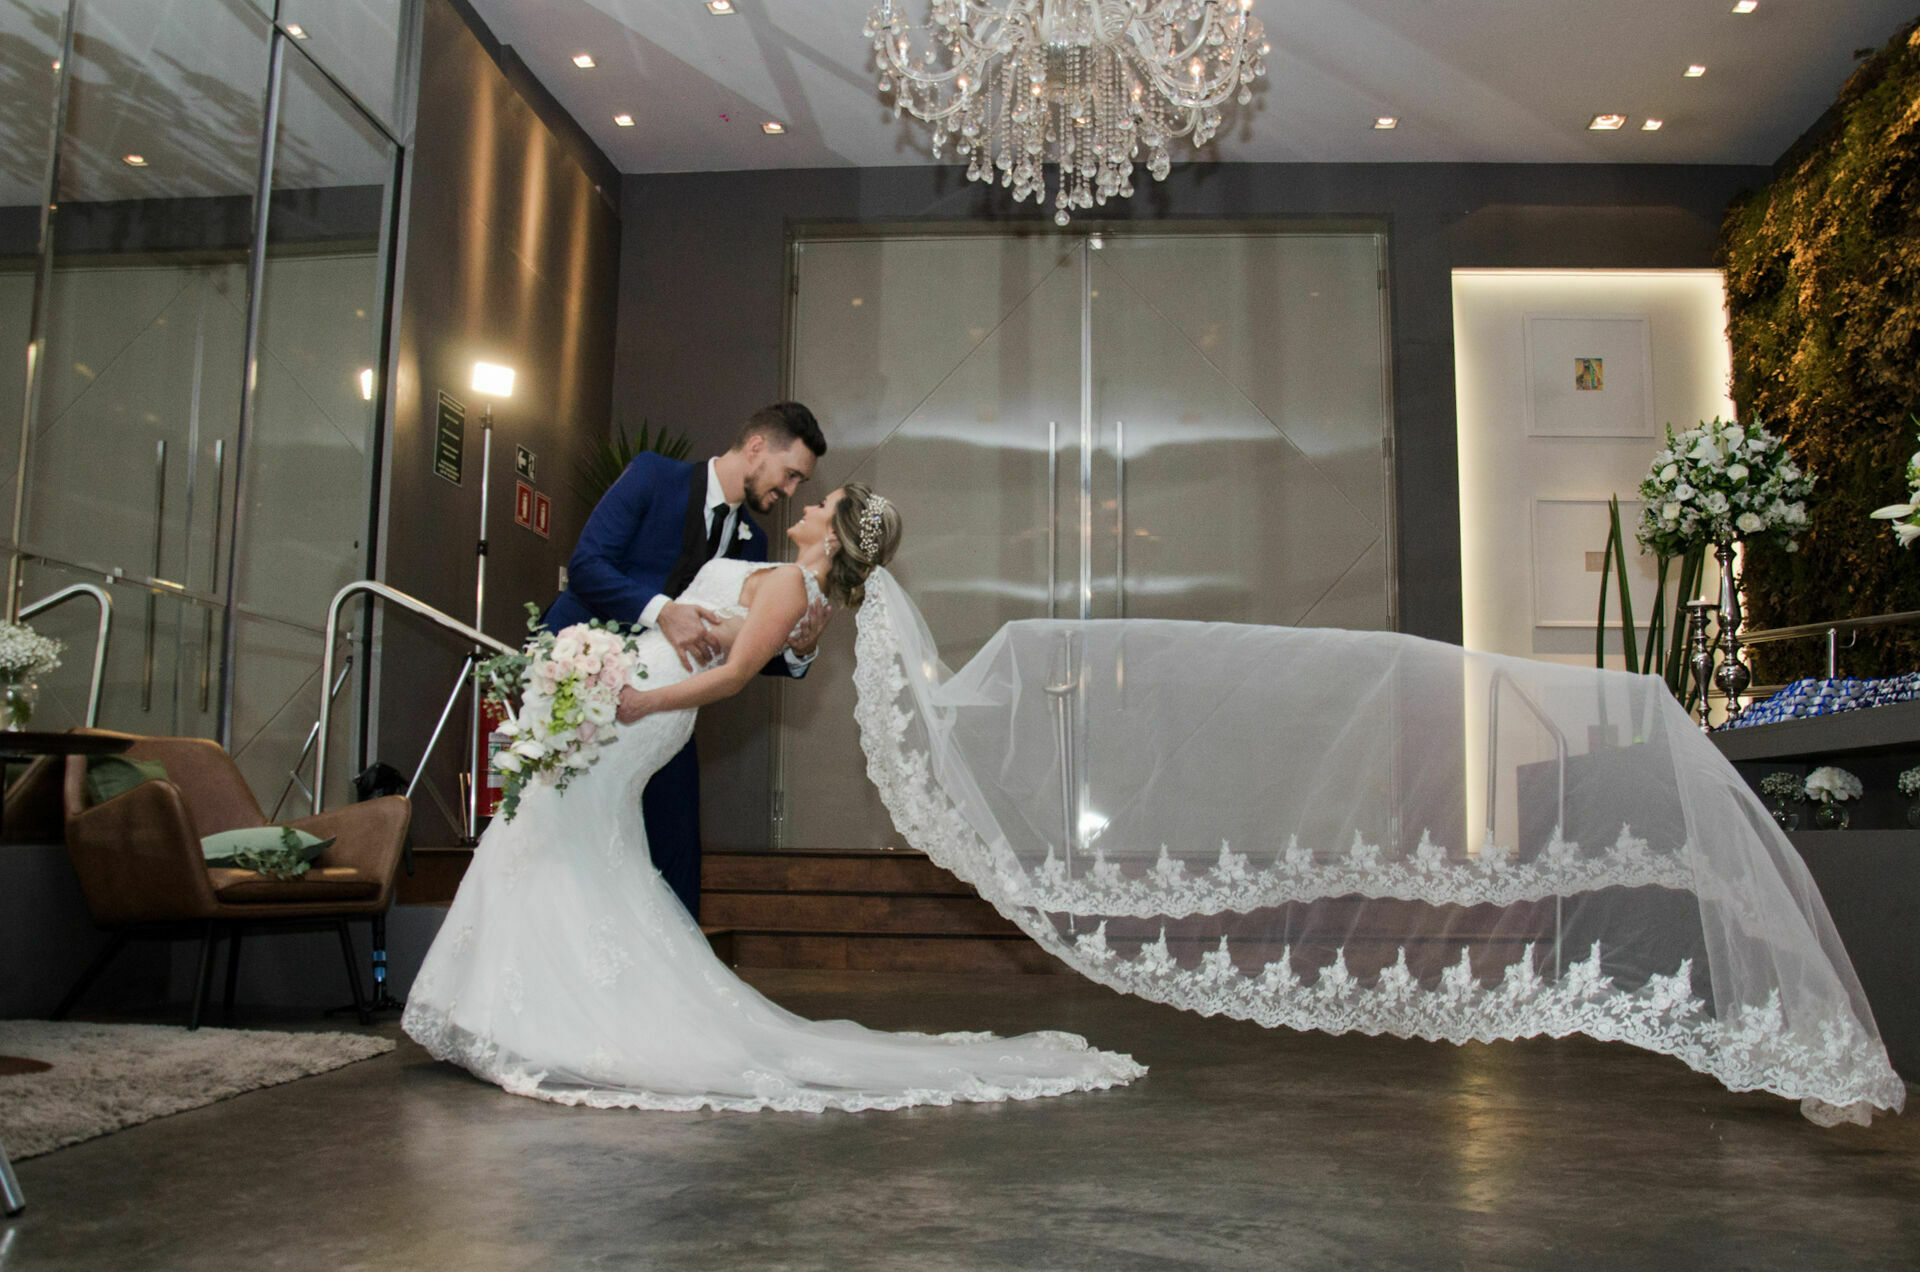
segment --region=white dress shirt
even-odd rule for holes
[[[740,504],[727,499],[717,474],[715,461],[710,459],[707,466],[707,483],[702,524],[710,532],[716,508],[726,509],[716,556],[725,556],[738,530],[740,518]],[[660,612],[674,599],[660,594],[653,597],[643,609],[639,617],[639,625],[657,629]],[[789,648],[783,651],[790,670],[799,671],[810,665],[814,655],[799,656]]]

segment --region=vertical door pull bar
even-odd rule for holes
[[[1125,468],[1124,421],[1116,421],[1115,429],[1116,535],[1116,616],[1125,618],[1126,554],[1126,537],[1127,533]]]
[[[1057,550],[1058,528],[1058,421],[1049,421],[1048,433],[1047,556],[1047,618],[1057,618]]]
[[[163,576],[163,538],[166,495],[167,441],[161,438],[156,445],[155,476],[155,507],[150,577],[157,580]],[[142,680],[142,712],[151,711],[155,664],[155,648],[157,632],[157,593],[150,588],[146,600]]]
[[[209,592],[217,595],[221,576],[219,568],[224,489],[224,439],[215,439],[214,444],[214,459],[215,473],[212,556]],[[213,610],[209,607],[203,609],[202,662],[200,681],[200,711],[204,715],[210,707],[213,624]]]

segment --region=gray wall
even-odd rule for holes
[[[576,141],[559,137],[516,90],[488,48],[448,0],[430,0],[426,10],[416,131],[410,154],[400,321],[393,364],[394,422],[389,441],[382,579],[467,622],[473,615],[475,540],[479,521],[482,400],[468,390],[474,360],[511,364],[518,373],[512,398],[494,410],[486,632],[514,644],[525,633],[524,603],[546,604],[588,512],[567,485],[579,456],[608,435],[619,225],[610,197],[581,166]],[[374,755],[410,772],[424,746],[462,654],[457,642],[427,632],[411,618],[389,618],[381,634],[378,731]],[[457,487],[433,473],[435,413],[441,389],[469,407],[462,484]],[[516,444],[537,453],[537,489],[554,501],[550,540],[513,525]],[[424,794],[415,805],[416,843],[451,844],[453,829]],[[460,738],[449,737],[432,772],[449,802],[453,802]]]
[[[1108,224],[1358,217],[1387,224],[1390,239],[1402,629],[1457,643],[1462,624],[1450,271],[1466,267],[1693,268],[1713,265],[1721,213],[1732,195],[1770,179],[1764,167],[1476,165],[1179,165],[1162,185],[1142,178],[1136,198],[1109,208]],[[932,221],[1048,225],[1030,203],[1014,208],[1003,192],[967,183],[955,168],[906,167],[626,176],[621,191],[620,311],[612,401],[614,419],[687,432],[702,453],[720,449],[740,418],[781,393],[786,244],[795,223]],[[767,688],[758,685],[740,698],[704,712],[700,729],[708,845],[746,848],[764,843],[767,807]]]

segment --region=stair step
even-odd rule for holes
[[[731,892],[826,893],[882,893],[973,897],[973,889],[919,853],[888,852],[884,853],[705,853],[702,865],[702,893]]]
[[[862,933],[871,934],[1020,936],[1019,929],[978,897],[935,897],[911,895],[870,895],[839,893],[703,893],[702,920],[749,932]]]
[[[834,970],[1063,974],[1070,970],[1024,936],[951,938],[873,935],[746,933],[735,933],[731,964],[745,968],[792,968]]]

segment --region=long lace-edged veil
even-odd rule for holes
[[[870,775],[906,841],[961,878],[1056,957],[1103,985],[1178,1007],[1280,1026],[1463,1042],[1580,1033],[1673,1056],[1735,1090],[1766,1090],[1794,1100],[1823,1125],[1902,1108],[1905,1096],[1848,959],[1808,871],[1759,801],[1656,678],[1498,657],[1398,634],[1158,621],[1020,621],[1005,626],[960,670],[949,673],[917,608],[889,571],[874,571],[857,627],[857,716]]]

